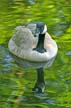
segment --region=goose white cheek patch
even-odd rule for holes
[[[47,29],[47,26],[45,24],[44,29],[42,33],[42,34],[46,33]]]

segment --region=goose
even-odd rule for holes
[[[37,72],[37,80],[33,89],[33,91],[40,93],[40,92],[44,92],[45,88],[44,74],[43,67],[47,67],[51,66],[57,54],[58,48],[56,43],[51,37],[47,31],[47,27],[45,23],[41,22],[31,22],[25,25],[22,25],[18,26],[15,28],[15,32],[13,36],[9,41],[8,46],[10,53],[15,60],[18,65],[24,68],[36,68]]]

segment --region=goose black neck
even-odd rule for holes
[[[39,37],[38,42],[36,48],[44,48],[44,44],[45,34],[39,34]]]
[[[44,45],[45,34],[39,34],[38,41],[36,48],[32,49],[35,50],[40,53],[42,53],[46,52],[46,48],[45,50]]]

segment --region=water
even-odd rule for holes
[[[0,108],[71,108],[71,24],[70,26],[71,20],[71,1],[69,0],[59,0],[61,1],[55,0],[9,0],[0,0]],[[44,69],[45,73],[45,78],[46,86],[45,93],[43,94],[36,94],[32,92],[32,87],[34,86],[36,79],[36,70],[34,69],[23,69],[17,66],[12,58],[9,53],[7,45],[8,45],[8,42],[12,35],[13,35],[14,29],[17,25],[19,25],[30,22],[31,21],[41,21],[45,22],[48,26],[48,30],[49,34],[51,34],[54,40],[57,42],[58,46],[58,53],[56,58],[53,64],[50,68],[47,69],[47,68]]]

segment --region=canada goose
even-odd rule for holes
[[[14,35],[10,40],[8,45],[9,49],[9,50],[13,56],[17,63],[19,65],[23,67],[28,67],[33,68],[33,67],[37,69],[37,81],[34,88],[33,87],[33,91],[38,92],[44,92],[45,84],[44,79],[44,75],[43,68],[44,66],[47,67],[51,65],[52,64],[55,57],[57,53],[58,47],[57,49],[57,45],[56,43],[47,32],[47,26],[42,22],[31,22],[33,23],[29,23],[29,24],[16,27],[16,30]],[[25,65],[26,63],[26,66]]]

